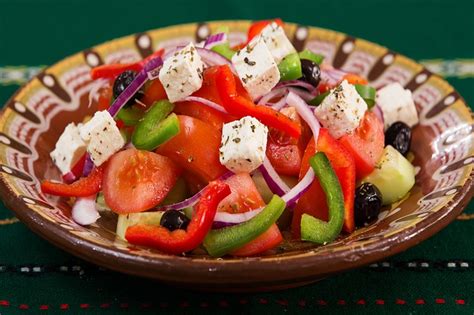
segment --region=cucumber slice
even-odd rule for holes
[[[381,160],[377,164],[374,171],[361,181],[374,184],[379,189],[382,194],[382,201],[384,205],[387,205],[397,201],[404,197],[414,185],[415,181],[415,171],[413,166],[406,158],[390,145],[385,147]]]
[[[125,240],[125,234],[128,227],[139,224],[160,225],[161,218],[164,212],[160,211],[155,212],[150,212],[134,213],[122,215],[119,215],[117,225],[116,232],[117,236],[123,240]]]

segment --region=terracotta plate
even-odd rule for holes
[[[415,245],[443,228],[459,214],[473,196],[472,174],[474,162],[473,117],[461,96],[445,81],[415,62],[388,49],[366,41],[324,29],[287,24],[286,31],[297,49],[308,48],[325,56],[325,62],[349,71],[361,74],[369,79],[371,85],[377,87],[396,80],[413,92],[420,117],[420,125],[413,130],[414,164],[417,170],[417,183],[408,197],[381,213],[377,222],[329,245],[320,247],[298,242],[286,242],[275,251],[263,257],[243,259],[212,259],[199,252],[183,257],[168,256],[153,250],[132,246],[115,238],[115,222],[113,217],[104,217],[91,227],[80,227],[71,220],[70,207],[65,200],[41,194],[38,183],[45,178],[59,179],[60,175],[48,155],[66,124],[72,121],[78,122],[94,111],[97,101],[96,92],[103,82],[90,80],[89,68],[105,63],[130,62],[143,58],[159,48],[170,48],[192,41],[200,41],[222,24],[229,25],[231,30],[230,39],[234,45],[245,40],[249,21],[227,21],[174,26],[129,36],[100,45],[71,56],[46,69],[22,88],[9,100],[0,118],[0,187],[2,198],[18,217],[34,231],[59,247],[79,257],[105,267],[126,273],[158,279],[172,284],[196,288],[238,290],[275,289],[300,285],[331,274],[380,260]]]

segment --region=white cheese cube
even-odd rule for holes
[[[353,85],[344,80],[339,86],[331,90],[329,94],[325,97],[323,101],[314,111],[316,116],[321,124],[326,128],[333,137],[337,139],[351,132],[358,127],[367,109],[367,104],[361,97]]]
[[[376,101],[383,113],[385,130],[395,122],[400,121],[406,123],[410,128],[419,123],[417,111],[413,99],[411,91],[404,88],[399,82],[393,83],[387,85],[378,91],[376,97]]]
[[[69,172],[72,168],[86,151],[86,143],[82,139],[80,135],[79,128],[73,123],[69,123],[66,127],[56,143],[55,148],[50,154],[51,157],[54,163],[60,170],[63,175]]]
[[[219,150],[220,160],[221,164],[233,172],[250,172],[254,170],[264,162],[267,140],[268,128],[256,119],[250,116],[246,116],[238,120],[227,123],[223,125],[222,133],[221,146]]]
[[[286,35],[284,29],[275,22],[272,22],[264,28],[259,35],[264,41],[271,53],[274,59],[277,64],[285,57],[288,55],[296,52],[296,50]]]
[[[280,74],[277,66],[267,46],[262,39],[249,44],[232,56],[232,62],[243,85],[253,99],[255,99],[269,92],[280,80]]]
[[[204,65],[193,43],[191,43],[167,59],[166,59],[159,73],[159,78],[165,90],[170,102],[176,102],[190,95],[201,88],[203,80],[203,73]]]
[[[80,128],[80,133],[81,137],[87,144],[87,151],[95,165],[99,166],[124,146],[125,142],[112,116],[105,110],[96,112],[92,118]]]

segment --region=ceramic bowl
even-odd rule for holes
[[[415,245],[439,231],[455,218],[473,197],[472,173],[474,161],[473,116],[463,99],[447,82],[412,60],[381,46],[334,31],[287,23],[285,29],[297,50],[306,48],[325,56],[325,62],[338,68],[363,75],[376,88],[396,80],[412,91],[420,117],[420,124],[414,128],[412,148],[415,158],[413,162],[417,170],[416,184],[409,195],[381,213],[376,222],[326,246],[317,246],[302,242],[286,241],[277,249],[261,257],[213,259],[198,251],[183,257],[170,256],[151,249],[134,246],[117,239],[114,232],[116,220],[113,216],[104,216],[93,226],[80,226],[73,222],[67,200],[42,194],[38,186],[42,179],[60,179],[60,174],[48,156],[65,126],[72,121],[78,122],[94,111],[97,104],[97,91],[103,82],[90,80],[89,69],[105,63],[130,62],[138,60],[161,48],[169,49],[193,41],[201,41],[221,25],[229,25],[231,32],[229,37],[233,45],[245,41],[249,21],[223,21],[205,23],[178,25],[137,34],[114,40],[85,50],[48,67],[16,92],[7,103],[0,118],[0,193],[5,204],[16,213],[17,217],[34,231],[57,246],[83,259],[120,272],[157,279],[178,286],[216,290],[270,290],[302,285],[329,275],[383,259]]]

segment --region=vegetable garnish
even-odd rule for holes
[[[46,180],[41,183],[41,189],[43,193],[48,194],[59,196],[72,197],[86,197],[90,196],[99,192],[102,186],[102,181],[104,169],[104,166],[100,166],[92,171],[89,176],[80,178],[80,179],[70,184],[60,183]]]
[[[235,79],[229,67],[223,65],[217,75],[217,84],[220,96],[223,101],[223,106],[230,114],[238,117],[251,116],[255,117],[268,126],[275,128],[287,133],[291,136],[297,138],[301,135],[301,130],[300,126],[292,121],[287,117],[268,107],[256,105],[251,101],[243,97],[237,93]]]
[[[285,209],[285,202],[279,197],[275,195],[266,207],[261,212],[251,219],[241,224],[216,230],[211,230],[206,237],[203,244],[210,255],[214,257],[220,257],[242,246],[252,240],[256,238],[261,234],[270,228],[271,225],[278,219]]]
[[[344,220],[344,199],[339,181],[329,161],[324,153],[318,151],[310,160],[310,164],[318,179],[326,195],[328,207],[329,207],[329,221],[325,222],[315,218],[307,214],[303,214],[301,222],[301,239],[304,240],[320,244],[324,244],[333,241],[341,232]]]
[[[170,254],[181,254],[194,249],[200,245],[210,230],[216,213],[219,202],[231,193],[228,185],[219,181],[217,181],[210,184],[201,197],[197,205],[193,216],[186,230],[178,229],[171,232],[166,227],[150,225],[137,225],[129,227],[126,232],[125,236],[128,242],[132,244],[148,246],[158,249]]]
[[[174,113],[170,115],[174,107],[174,105],[167,100],[163,100],[157,102],[149,109],[138,123],[132,136],[132,143],[136,148],[146,150],[153,150],[177,134],[180,130],[178,118]]]

